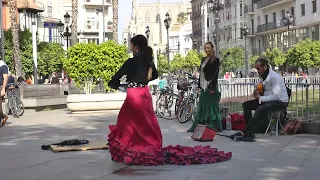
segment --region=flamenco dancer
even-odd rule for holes
[[[128,87],[127,92],[127,96],[121,109],[118,115],[117,124],[109,126],[110,132],[108,136],[109,150],[113,161],[120,162],[130,165],[140,165],[149,166],[162,165],[167,163],[180,165],[191,164],[205,164],[225,161],[231,159],[232,153],[225,153],[209,146],[204,147],[200,146],[193,147],[179,146],[181,145],[174,146],[162,147],[162,136],[160,127],[153,109],[152,98],[148,86],[148,82],[158,78],[158,73],[153,62],[153,50],[148,45],[146,37],[142,35],[137,35],[130,40],[131,44],[131,50],[135,56],[127,60],[108,84],[111,88],[118,89],[120,85],[119,79],[124,75],[127,75]]]
[[[191,127],[187,132],[193,132],[198,124],[206,124],[213,129],[217,131],[221,131],[222,127],[221,118],[219,110],[219,102],[221,97],[221,93],[218,90],[217,84],[219,71],[220,61],[215,55],[214,48],[212,42],[208,42],[204,44],[204,49],[207,56],[203,58],[200,67],[200,75],[199,79],[198,88],[201,89],[198,107],[196,117]]]

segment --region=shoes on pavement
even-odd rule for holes
[[[1,127],[5,126],[8,119],[8,116],[6,115],[4,115],[4,117],[1,121]]]
[[[236,141],[252,142],[256,141],[255,140],[255,135],[254,133],[250,133],[246,132],[248,133],[244,132],[246,133],[240,132],[234,134],[228,137],[231,138],[229,139]]]

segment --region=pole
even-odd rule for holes
[[[36,23],[34,22],[32,22],[32,37],[33,53],[34,69],[34,84],[38,84],[37,69],[37,37],[36,32],[37,28],[36,27]]]
[[[170,58],[169,43],[169,27],[167,27],[167,53],[168,67],[168,81],[172,80],[170,78]],[[169,85],[169,82],[168,83]]]
[[[67,26],[66,31],[66,39],[67,43],[66,41],[67,45],[67,50],[69,46],[69,28]]]
[[[216,28],[215,30],[216,32],[216,40],[215,38],[216,44],[215,42],[216,46],[216,55],[215,53],[216,57],[219,57],[219,37],[218,32],[219,34],[218,28],[219,24],[218,19],[218,13],[215,13],[215,22],[216,26],[215,24]]]
[[[5,60],[4,57],[5,53],[4,55],[4,42],[5,40],[3,28],[3,15],[2,17],[3,13],[3,3],[1,0],[0,7],[0,12],[1,16],[0,23],[1,43],[1,60],[5,61],[3,60]]]
[[[247,55],[248,57],[247,50],[247,35],[245,35],[245,70],[246,76],[249,76],[248,62],[248,58]]]
[[[103,2],[102,15],[103,13],[102,17],[103,23],[103,42],[105,42],[105,0],[102,0]]]

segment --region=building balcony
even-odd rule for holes
[[[275,22],[271,22],[266,24],[258,25],[257,28],[257,33],[260,33],[273,30],[281,28],[287,27],[286,22],[285,24],[286,20],[284,19],[280,19],[282,20],[279,20]],[[293,24],[294,26],[294,21]]]
[[[244,14],[249,14],[253,15],[254,13],[254,9],[252,5],[245,5],[244,8]]]
[[[225,0],[225,4],[224,2],[225,7],[227,7],[231,6],[231,0]]]
[[[86,6],[102,6],[103,4],[103,0],[83,0],[84,2],[83,4]],[[104,0],[104,5],[107,6],[111,6],[111,0]]]
[[[252,55],[259,56],[261,56],[263,54],[263,50],[258,48],[252,48]]]
[[[262,9],[269,8],[283,4],[290,2],[293,2],[293,0],[258,0],[257,3],[257,9]]]
[[[196,36],[201,36],[202,35],[202,31],[200,30],[195,31],[193,32],[193,36],[198,37]]]

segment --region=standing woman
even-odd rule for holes
[[[142,35],[137,35],[130,40],[131,44],[131,50],[134,54],[133,58],[128,59],[108,84],[111,88],[118,89],[120,85],[119,79],[124,75],[127,75],[128,86],[127,91],[127,96],[118,115],[117,124],[109,126],[110,132],[108,136],[109,151],[113,161],[120,162],[130,165],[142,165],[146,166],[153,165],[161,165],[166,163],[175,164],[191,164],[212,163],[225,161],[231,159],[232,153],[225,153],[214,148],[206,147],[196,147],[174,146],[162,147],[162,136],[160,127],[154,112],[151,94],[147,85],[149,81],[158,78],[158,74],[153,61],[153,53],[152,48],[148,46],[147,39]]]
[[[188,132],[193,132],[197,124],[205,124],[217,131],[222,130],[221,117],[219,110],[219,102],[222,94],[218,90],[217,85],[219,72],[220,62],[219,58],[215,57],[214,47],[212,42],[208,42],[204,45],[204,49],[207,56],[203,58],[200,67],[200,72],[198,88],[200,89],[200,97],[196,116],[195,120],[192,125]]]

